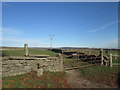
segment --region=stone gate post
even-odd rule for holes
[[[28,44],[24,44],[24,48],[25,56],[29,56],[28,49]]]

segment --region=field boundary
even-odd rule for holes
[[[69,70],[73,69],[86,67],[90,66],[99,65],[104,66],[102,65],[113,67],[113,65],[120,65],[120,64],[117,64],[113,63],[113,57],[119,57],[119,55],[112,55],[111,53],[107,53],[107,55],[104,54],[103,49],[99,49],[97,50],[81,50],[77,51],[73,50],[64,50],[63,49],[62,54],[65,64],[63,65],[65,65],[64,69],[65,67],[65,70]],[[67,61],[68,63],[68,65],[66,65]]]

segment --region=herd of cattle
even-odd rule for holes
[[[80,61],[85,62],[89,62],[93,64],[96,63],[101,63],[101,54],[100,54],[96,56],[97,55],[94,55],[90,54],[92,55],[84,53],[81,52],[77,53],[73,51],[69,52],[63,52],[63,54],[61,49],[51,49],[51,51],[58,53],[60,53],[67,56],[66,58],[74,58],[75,60],[75,58],[79,60]],[[107,60],[107,58],[105,57],[103,58]],[[78,54],[79,54],[79,55],[78,56]],[[93,61],[94,61],[94,62],[93,63]]]

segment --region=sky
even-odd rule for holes
[[[93,48],[91,47],[98,48],[118,48],[118,39],[119,41],[118,34],[118,22],[119,24],[118,15],[118,3],[116,2],[3,2],[2,5],[2,46],[19,47],[23,47],[26,42],[30,47],[50,47],[50,39],[49,35],[54,35],[53,39],[52,40],[52,47],[88,47]]]

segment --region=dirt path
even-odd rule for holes
[[[81,77],[83,77],[83,76],[81,72],[76,70],[68,70],[70,71],[66,71],[68,75],[67,80],[69,84],[70,84],[72,88],[117,88],[115,87],[111,87],[106,85],[100,84],[95,83],[87,80]]]

